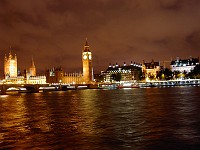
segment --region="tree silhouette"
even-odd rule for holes
[[[157,77],[158,79],[169,80],[173,78],[173,74],[171,70],[167,68],[165,68],[165,69],[160,71],[157,73]]]
[[[187,75],[189,78],[200,79],[200,65],[196,65],[192,71],[191,69],[191,72]]]

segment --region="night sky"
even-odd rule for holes
[[[31,57],[33,56],[37,70],[42,74],[46,68],[57,66],[62,66],[65,72],[82,72],[82,66],[81,53],[87,36],[90,49],[93,54],[93,65],[95,73],[106,69],[110,63],[114,64],[117,62],[122,65],[124,62],[129,63],[133,61],[141,63],[144,59],[147,63],[152,60],[159,61],[175,59],[178,55],[181,58],[198,57],[200,54],[200,0],[0,0],[0,74],[3,75],[3,61],[4,55],[9,53],[11,45],[13,54],[17,54],[18,60],[18,67],[22,70],[31,66]]]

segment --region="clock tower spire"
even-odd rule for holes
[[[92,82],[93,76],[92,60],[92,54],[89,48],[89,45],[86,37],[86,42],[82,53],[82,57],[83,69],[83,78],[85,83],[88,84]]]

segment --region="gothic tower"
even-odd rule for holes
[[[4,63],[4,74],[6,79],[9,77],[17,77],[17,57],[15,53],[14,57],[11,53],[11,51],[8,56],[8,58],[5,54]]]
[[[36,76],[36,69],[33,58],[32,56],[31,66],[29,70],[30,70],[30,76]]]
[[[87,37],[86,40],[86,42],[82,53],[82,57],[83,69],[83,78],[85,83],[88,84],[92,82],[93,76],[92,60],[92,54],[90,50],[89,51],[89,46],[87,41]]]

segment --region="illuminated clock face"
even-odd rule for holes
[[[87,59],[87,56],[85,55],[84,54],[83,59]]]
[[[90,61],[92,57],[91,56],[90,54],[89,57]]]

